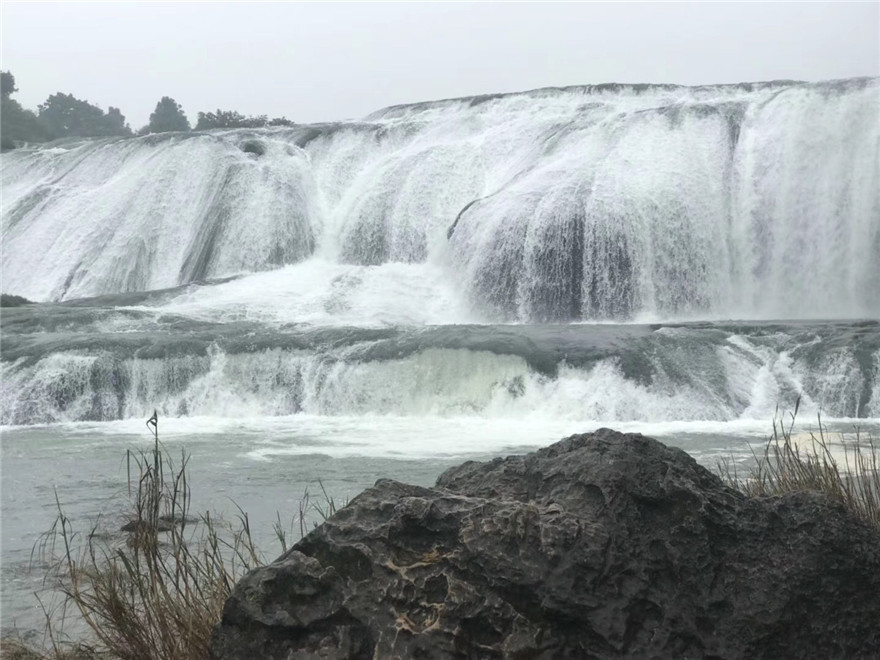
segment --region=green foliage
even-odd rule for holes
[[[289,126],[294,123],[284,117],[269,119],[266,115],[252,116],[245,116],[235,111],[225,111],[219,109],[215,112],[199,112],[195,130],[200,130],[238,128],[260,128],[268,126]]]
[[[133,132],[130,127],[126,124],[125,118],[120,109],[110,106],[105,116],[105,124],[111,132],[110,135],[120,135],[131,136]]]
[[[97,106],[76,98],[71,94],[57,93],[49,97],[39,107],[39,116],[24,108],[10,96],[18,90],[12,72],[2,72],[2,93],[0,113],[0,133],[3,150],[14,148],[17,143],[40,142],[63,137],[89,137],[130,136],[132,132],[125,122],[125,118],[118,108],[111,107],[106,114]]]
[[[190,124],[182,108],[175,100],[170,97],[165,96],[158,102],[154,111],[150,116],[149,123],[147,128],[149,133],[158,133],[176,131],[190,131]]]
[[[125,123],[125,119],[118,108],[111,107],[107,114],[97,106],[76,98],[72,94],[55,93],[39,106],[39,120],[53,137],[89,137],[126,136],[131,135],[131,130]]]
[[[12,94],[18,90],[15,86],[15,79],[13,75],[10,71],[0,72],[0,96],[4,100],[8,99]]]
[[[0,152],[15,148],[16,143],[27,142],[42,142],[52,138],[50,133],[39,121],[37,117],[33,112],[23,109],[19,103],[10,96],[18,90],[15,84],[15,79],[10,71],[0,72]]]
[[[4,97],[0,102],[0,150],[4,151],[15,148],[17,143],[42,142],[52,139],[51,134],[32,111],[23,109],[19,103],[13,99]]]
[[[205,130],[219,128],[234,128],[243,127],[248,120],[246,117],[235,111],[224,111],[219,109],[215,112],[199,112],[195,130]]]
[[[28,304],[32,304],[33,302],[21,296],[9,294],[0,294],[0,307],[16,307]]]
[[[20,104],[10,97],[18,90],[13,73],[4,70],[0,75],[0,91],[2,95],[0,111],[0,150],[5,151],[14,148],[22,143],[42,142],[65,137],[90,137],[133,136],[132,132],[119,108],[110,106],[106,113],[101,108],[86,101],[78,99],[71,94],[57,93],[50,96],[38,108],[38,114],[22,108]],[[198,113],[197,131],[219,128],[258,128],[276,126],[292,126],[293,122],[284,117],[269,118],[265,115],[245,116],[235,111],[218,110],[216,112]],[[181,106],[173,98],[164,96],[157,104],[148,124],[137,131],[137,136],[174,131],[190,131],[190,124]]]
[[[277,117],[268,121],[267,126],[292,126],[296,123],[284,117]]]

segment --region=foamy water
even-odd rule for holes
[[[709,468],[726,457],[745,470],[771,430],[771,419],[800,402],[798,432],[816,430],[820,413],[832,432],[880,429],[880,87],[877,80],[714,86],[592,86],[392,107],[358,122],[102,140],[74,140],[2,154],[2,290],[44,303],[2,313],[2,624],[39,628],[43,618],[33,598],[46,567],[28,568],[34,541],[52,524],[56,491],[78,531],[96,524],[114,534],[127,499],[126,450],[151,447],[144,421],[157,410],[162,440],[171,452],[190,451],[195,510],[248,511],[256,534],[269,548],[272,521],[290,516],[306,488],[344,500],[384,476],[427,485],[456,462],[534,450],[564,436],[605,426],[651,435],[687,451]]]

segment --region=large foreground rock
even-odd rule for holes
[[[807,493],[752,501],[729,489],[685,453],[645,437],[602,430],[593,434],[574,436],[532,454],[463,465],[445,472],[432,490],[382,479],[271,565],[251,572],[236,586],[215,632],[212,652],[219,659],[285,658],[549,658],[768,658],[880,658],[880,535],[819,495]]]

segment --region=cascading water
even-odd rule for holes
[[[530,321],[691,317],[797,318],[878,316],[880,310],[880,88],[877,80],[691,88],[664,87],[576,88],[408,106],[382,111],[362,123],[81,142],[7,154],[3,161],[4,289],[42,301],[175,286],[212,277],[271,269],[319,255],[335,262],[370,265],[404,262],[445,264],[475,307],[488,319]]]
[[[99,527],[113,537],[127,497],[124,451],[151,443],[142,422],[158,411],[161,440],[173,455],[188,450],[196,508],[239,516],[243,507],[257,533],[288,517],[303,490],[323,488],[339,501],[385,476],[425,485],[461,458],[520,452],[604,425],[658,436],[711,467],[723,459],[747,469],[775,414],[799,404],[801,429],[821,418],[833,430],[880,431],[880,79],[862,79],[815,84],[789,83],[701,87],[603,85],[390,107],[359,122],[62,142],[2,154],[2,290],[39,303],[0,310],[0,407],[3,501],[1,627],[42,628],[46,621],[31,597],[46,582],[30,568],[40,533],[50,528],[58,500],[85,539]]]
[[[249,142],[242,135],[229,139],[204,135],[82,142],[3,157],[3,263],[4,287],[38,300],[60,300],[104,293],[158,289],[226,273],[265,269],[301,260],[313,253],[320,218],[312,208],[317,201],[306,154],[290,143],[260,140],[270,165],[254,162],[255,156],[243,150]]]
[[[389,107],[359,122],[57,143],[3,154],[3,289],[50,305],[4,313],[3,384],[0,418],[6,424],[130,418],[157,407],[166,415],[474,415],[505,418],[532,414],[595,420],[733,419],[771,415],[775,404],[801,396],[806,407],[838,417],[880,416],[875,385],[880,357],[876,324],[854,334],[848,324],[780,325],[773,334],[758,324],[669,326],[670,322],[740,319],[877,319],[880,312],[880,80],[859,79],[824,83],[778,83],[690,88],[671,86],[592,86]],[[562,325],[536,354],[530,323],[656,321],[648,326]],[[418,334],[422,326],[446,327],[445,334]],[[316,341],[309,328],[337,329]],[[614,347],[588,348],[612,335]],[[370,333],[394,328],[394,338]]]

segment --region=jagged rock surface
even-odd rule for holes
[[[381,479],[275,562],[250,573],[236,586],[213,637],[213,655],[220,660],[260,658],[510,658],[514,659],[697,658],[751,659],[880,657],[880,534],[819,495],[805,493],[753,501],[730,489],[683,452],[645,437],[602,430],[592,434],[573,436],[532,454],[461,465],[444,473],[433,490]]]

